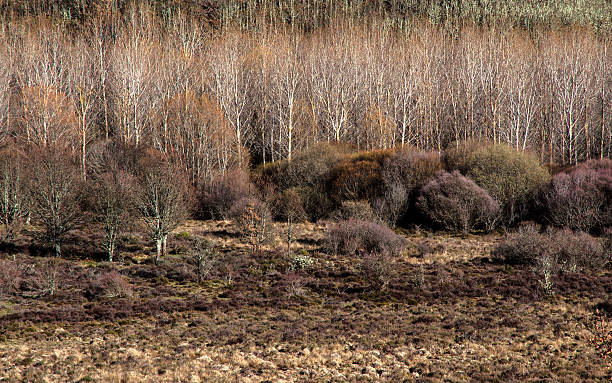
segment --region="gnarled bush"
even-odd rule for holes
[[[202,193],[201,205],[200,207],[202,215],[211,217],[217,219],[226,219],[230,218],[230,211],[237,201],[244,198],[251,197],[255,194],[255,189],[249,178],[249,174],[245,171],[241,169],[235,169],[222,176],[217,177],[210,185],[206,186]]]
[[[457,171],[452,173],[441,172],[425,186],[421,190],[416,205],[420,213],[430,221],[433,225],[447,230],[458,231],[465,233],[480,228],[488,229],[492,227],[499,211],[499,204],[491,198],[488,193],[469,179],[463,176]]]
[[[546,168],[540,165],[537,157],[516,150],[507,145],[497,144],[482,147],[474,151],[471,155],[466,173],[477,185],[484,189],[501,205],[506,225],[510,224],[525,217],[530,203],[535,197],[539,189],[550,180],[550,176]]]
[[[327,240],[330,247],[335,253],[352,254],[359,250],[369,253],[386,254],[390,256],[395,256],[399,255],[404,246],[404,239],[385,226],[372,222],[353,219],[334,222],[328,227]]]
[[[574,230],[589,231],[598,230],[612,225],[612,160],[591,161],[577,166],[569,171],[556,174],[542,192],[541,200],[546,212],[546,220],[553,225],[560,227],[568,227]]]
[[[428,152],[416,151],[411,148],[404,148],[395,152],[385,160],[382,169],[382,178],[384,189],[381,196],[373,202],[377,215],[387,222],[391,225],[395,225],[404,217],[411,206],[418,190],[429,179],[435,175],[442,167],[438,153]]]

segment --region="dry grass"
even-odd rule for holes
[[[610,374],[589,343],[590,333],[586,325],[596,303],[611,301],[612,277],[610,270],[590,275],[570,275],[558,281],[555,298],[542,298],[530,269],[511,269],[488,261],[489,252],[500,238],[496,235],[459,237],[407,232],[408,248],[394,263],[395,272],[386,292],[372,291],[357,270],[359,261],[350,256],[331,256],[322,251],[323,227],[311,224],[300,225],[294,251],[308,253],[315,261],[313,268],[290,272],[290,259],[274,248],[282,245],[282,235],[263,252],[251,255],[230,223],[189,221],[178,229],[170,244],[173,253],[157,267],[147,263],[153,250],[136,236],[129,240],[122,252],[124,264],[111,265],[86,258],[60,262],[63,284],[54,296],[33,297],[22,284],[22,292],[1,299],[0,311],[0,382],[37,381],[168,382],[172,381],[311,382],[420,381],[424,382],[513,381],[606,381]],[[219,244],[220,261],[204,284],[195,283],[185,254],[194,235],[204,235]],[[87,297],[85,293],[91,277],[110,268],[119,271],[135,289],[130,298]],[[302,294],[287,294],[287,288],[296,274],[301,278]],[[41,259],[23,253],[17,255],[19,265],[35,264]]]

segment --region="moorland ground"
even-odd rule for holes
[[[292,254],[288,256],[282,237],[284,225],[276,222],[277,239],[255,254],[229,221],[188,221],[175,230],[169,243],[170,254],[154,265],[154,250],[147,238],[132,234],[125,236],[117,263],[101,262],[105,255],[94,252],[98,234],[95,228],[79,231],[65,247],[63,260],[39,256],[29,242],[30,227],[12,248],[2,250],[3,266],[11,264],[21,280],[16,292],[4,294],[0,301],[0,381],[108,381],[112,382],[163,381],[317,381],[321,382],[342,381],[548,381],[552,382],[607,381],[611,374],[590,343],[592,333],[589,325],[595,308],[605,311],[611,309],[612,275],[610,269],[558,275],[552,296],[542,293],[537,276],[528,265],[511,267],[494,261],[490,252],[502,238],[501,234],[455,236],[411,230],[400,233],[407,239],[406,249],[394,260],[390,281],[384,291],[373,287],[360,271],[358,255],[333,254],[325,244],[325,225],[298,224]],[[214,261],[205,279],[199,284],[192,253],[195,238],[204,237],[214,242]]]

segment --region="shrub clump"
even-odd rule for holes
[[[342,220],[355,219],[363,221],[376,221],[376,216],[374,213],[370,204],[367,200],[363,200],[359,201],[342,201],[340,208],[335,211],[332,215],[333,219],[338,220]]]
[[[540,165],[537,157],[516,150],[507,145],[497,144],[481,147],[472,153],[465,174],[479,186],[487,191],[500,205],[503,211],[505,223],[510,224],[525,217],[530,203],[534,200],[540,188],[550,180],[550,176],[546,168]]]
[[[253,197],[244,197],[237,201],[229,211],[229,215],[234,221],[243,235],[248,241],[252,248],[253,252],[259,251],[264,244],[268,242],[271,236],[272,222],[272,218],[269,210],[266,204],[262,201]]]
[[[239,169],[234,169],[226,174],[218,177],[209,185],[203,188],[200,210],[202,215],[206,217],[211,217],[215,219],[229,219],[231,215],[230,211],[237,202],[241,199],[253,196],[255,191],[254,187],[250,180],[249,175],[246,171]]]
[[[549,244],[547,238],[540,231],[540,227],[535,224],[526,224],[521,226],[514,232],[508,234],[505,238],[494,250],[492,254],[494,258],[498,259],[508,264],[514,265],[527,264],[534,264],[536,259],[547,251]]]
[[[416,151],[411,148],[404,148],[395,152],[385,160],[382,169],[383,193],[379,198],[374,201],[375,210],[380,217],[391,225],[396,225],[406,214],[412,205],[417,193],[418,189],[443,168],[439,157],[436,153],[428,152]]]
[[[363,257],[360,265],[360,269],[363,276],[375,289],[382,290],[386,289],[386,288],[390,282],[393,275],[393,266],[391,257],[386,254],[367,253]]]
[[[546,212],[546,219],[548,223],[560,227],[568,227],[574,230],[587,231],[600,230],[612,224],[612,160],[590,161],[579,165],[569,171],[556,174],[542,192],[541,200]]]
[[[275,195],[271,203],[271,212],[275,220],[294,223],[295,222],[304,222],[308,217],[302,201],[302,197],[298,188],[290,188]]]
[[[610,261],[609,255],[600,241],[584,232],[573,232],[569,229],[555,230],[545,233],[541,233],[537,225],[531,224],[519,227],[516,232],[508,234],[504,241],[494,249],[493,256],[509,264],[516,264],[537,265],[544,260],[549,263],[554,263],[561,272],[577,272],[583,269],[599,269],[605,267]]]
[[[349,255],[354,254],[359,250],[368,253],[386,254],[393,257],[399,255],[404,247],[404,239],[387,227],[373,222],[354,219],[350,219],[336,222],[330,225],[328,230],[327,237],[330,248],[336,253],[340,253]]]
[[[358,153],[340,162],[331,170],[328,191],[331,199],[338,205],[343,201],[350,200],[368,200],[372,201],[382,193],[382,165],[387,157],[390,155],[390,151],[374,151],[368,152]]]
[[[0,297],[14,293],[19,290],[21,279],[21,271],[16,262],[7,260],[0,260]]]
[[[465,233],[481,228],[490,229],[496,220],[499,210],[499,204],[484,190],[469,179],[463,176],[457,171],[452,173],[442,172],[422,188],[416,203],[419,212],[430,221],[433,225],[447,230],[458,231]]]
[[[104,272],[98,275],[90,284],[88,288],[88,294],[90,297],[107,298],[123,298],[132,296],[133,292],[132,287],[121,274],[113,270],[114,271]]]

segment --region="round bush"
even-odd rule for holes
[[[391,256],[395,256],[399,255],[404,246],[404,240],[387,227],[373,222],[365,221],[354,219],[350,219],[336,222],[328,228],[327,239],[331,249],[335,252],[350,255],[360,250],[369,253],[385,254]]]
[[[389,157],[384,162],[382,170],[382,178],[384,190],[381,196],[373,202],[377,215],[387,222],[391,225],[396,225],[406,214],[413,202],[417,191],[426,181],[435,175],[442,167],[438,153],[417,151],[411,148],[404,148],[395,152]]]
[[[475,151],[471,155],[466,174],[471,179],[479,186],[487,191],[502,207],[506,223],[512,223],[524,218],[529,202],[533,200],[538,190],[550,180],[550,176],[546,168],[540,165],[536,157],[513,149],[509,146],[501,144],[483,146]]]
[[[230,211],[237,201],[241,199],[253,196],[256,190],[250,180],[249,175],[246,171],[239,169],[235,169],[223,176],[217,177],[210,185],[206,187],[202,194],[201,207],[201,213],[206,217],[228,219],[230,216]]]
[[[422,188],[416,204],[419,212],[431,222],[434,226],[453,231],[459,231],[465,233],[480,228],[490,229],[493,225],[499,212],[499,204],[491,198],[488,193],[466,177],[456,171],[452,173],[441,172]]]
[[[556,174],[542,192],[542,202],[546,211],[546,219],[550,224],[560,227],[567,227],[574,230],[587,231],[599,230],[612,225],[612,160],[601,160],[587,162],[579,165],[569,171]]]

